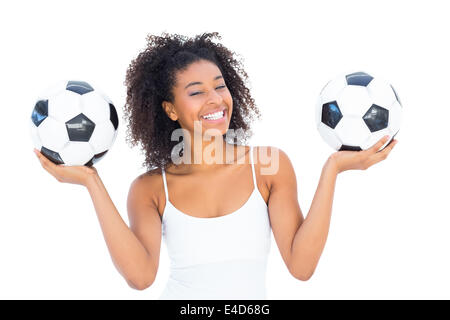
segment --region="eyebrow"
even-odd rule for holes
[[[202,82],[193,82],[189,83],[187,86],[186,85],[184,89],[186,89],[190,86],[195,85],[202,84]],[[221,75],[217,76],[212,80],[217,80],[223,78],[223,76]]]

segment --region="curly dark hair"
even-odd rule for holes
[[[181,128],[178,121],[172,121],[165,112],[162,106],[163,101],[174,102],[174,97],[172,89],[176,82],[176,73],[186,69],[191,63],[201,60],[207,60],[217,65],[231,94],[233,103],[233,110],[228,129],[236,129],[242,128],[243,134],[233,137],[231,143],[246,144],[248,139],[253,135],[249,124],[254,120],[254,116],[262,117],[245,83],[248,77],[242,66],[241,62],[234,58],[235,53],[229,50],[219,43],[213,43],[212,38],[222,39],[218,32],[206,33],[190,38],[180,35],[163,32],[161,36],[147,35],[147,46],[130,64],[127,70],[125,84],[127,88],[127,96],[124,111],[124,118],[129,120],[126,140],[132,147],[140,143],[142,149],[145,153],[145,160],[143,164],[150,171],[155,168],[166,168],[172,165],[171,150],[179,142],[171,140],[171,135],[174,129]],[[226,140],[226,133],[222,136]]]

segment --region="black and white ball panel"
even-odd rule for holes
[[[99,122],[104,122],[110,120],[110,110],[109,103],[100,95],[95,91],[80,96],[81,112],[87,117],[91,119],[95,119],[96,123]]]
[[[93,149],[95,154],[100,153],[108,149],[112,144],[116,138],[117,132],[113,125],[111,121],[104,121],[96,126],[90,138],[89,143]]]
[[[77,116],[82,112],[80,100],[78,94],[71,91],[64,90],[53,96],[48,99],[49,116],[60,122],[65,122]]]
[[[40,97],[33,109],[30,124],[31,134],[34,146],[38,149],[48,158],[57,164],[76,165],[92,165],[104,157],[114,142],[117,135],[118,123],[118,118],[116,110],[110,99],[104,94],[83,81],[65,81],[57,84],[46,90]]]
[[[316,108],[316,122],[318,130],[323,139],[332,147],[337,150],[365,150],[374,144],[385,135],[390,134],[391,138],[382,148],[390,142],[398,131],[401,123],[401,107],[396,93],[391,85],[380,79],[363,72],[357,72],[347,75],[342,75],[328,82],[320,93]]]
[[[90,92],[94,91],[94,89],[87,83],[83,81],[68,81],[66,88],[67,91],[71,91],[80,95],[83,95]]]
[[[388,124],[389,116],[389,110],[386,109],[378,105],[374,104],[372,104],[370,108],[365,113],[362,118],[369,129],[372,132],[378,131],[387,128]]]
[[[322,89],[317,102],[316,111],[316,123],[320,134],[324,140],[329,142],[330,146],[337,150],[342,144],[339,139],[335,134],[333,130],[342,117],[342,113],[338,109],[337,103],[335,104],[336,108],[332,105],[330,107],[330,102],[335,102],[340,93],[345,87],[347,84],[346,80],[344,76],[341,76],[329,81]],[[323,111],[322,107],[324,104],[328,104],[327,110]],[[322,116],[324,116],[324,123],[322,120]],[[334,110],[336,114],[332,114]]]
[[[48,115],[48,100],[38,100],[33,110],[31,118],[35,126],[38,127],[41,123]]]
[[[342,90],[339,95],[337,99],[338,106],[340,106],[344,116],[347,116],[361,118],[364,114],[367,109],[369,109],[372,104],[371,96],[370,98],[367,88],[363,86],[359,86],[347,85]]]
[[[61,150],[58,152],[67,165],[86,164],[95,154],[93,149],[89,143],[76,141],[71,141]]]
[[[361,147],[357,146],[351,146],[343,144],[339,149],[339,151],[362,151]]]
[[[98,162],[100,160],[106,155],[109,150],[107,150],[105,151],[100,153],[93,156],[85,165],[87,166],[91,166]]]
[[[388,125],[391,135],[397,134],[400,129],[402,117],[402,107],[400,102],[399,101],[395,101],[389,108],[389,123]]]
[[[64,122],[59,121],[53,117],[49,115],[38,127],[38,133],[40,138],[42,142],[45,142],[45,147],[56,152],[63,149],[69,142],[69,136]]]
[[[362,86],[365,87],[369,85],[373,79],[373,77],[368,74],[364,72],[354,72],[356,73],[352,73],[345,76],[347,84],[348,85]]]
[[[325,103],[322,105],[321,120],[324,124],[333,129],[334,129],[342,118],[343,116],[336,101],[333,101]]]
[[[342,143],[337,135],[334,131],[335,130],[331,128],[323,123],[319,123],[318,128],[319,133],[324,140],[325,141],[334,149],[337,150],[342,146]]]
[[[113,104],[111,103],[109,103],[110,111],[110,120],[113,125],[114,129],[117,130],[118,128],[118,123],[119,125],[118,119],[118,115],[116,110]]]
[[[324,104],[325,103],[335,100],[339,95],[342,90],[347,86],[347,82],[344,76],[340,76],[336,78],[328,82],[328,83],[322,90],[319,98],[321,98]]]
[[[340,122],[335,129],[335,133],[336,133],[343,145],[361,146],[367,139],[370,135],[370,131],[363,121],[362,122],[360,117],[344,116]]]
[[[75,117],[71,119],[65,123],[67,131],[69,136],[69,140],[73,142],[74,141],[88,142],[89,141],[94,130],[96,126],[95,123],[88,118],[82,113],[80,113]]]
[[[392,86],[381,79],[375,77],[370,83],[370,84],[366,87],[372,103],[383,107],[387,108],[393,104],[397,100],[394,91],[392,90]]]
[[[57,164],[64,164],[64,162],[59,154],[59,153],[53,151],[42,146],[41,151],[42,154],[52,161]]]

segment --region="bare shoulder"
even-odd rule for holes
[[[146,206],[150,206],[158,210],[159,214],[159,207],[161,195],[161,191],[163,187],[162,175],[162,171],[160,168],[156,168],[140,175],[135,178],[132,182],[130,186],[129,193],[128,197],[133,201],[137,201]]]
[[[295,176],[294,168],[286,152],[280,148],[273,146],[257,146],[254,155],[255,167],[266,182],[269,190],[275,185],[281,181],[285,181],[286,177]]]

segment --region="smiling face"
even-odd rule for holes
[[[207,60],[202,60],[191,63],[185,70],[176,73],[176,83],[172,89],[174,98],[174,103],[163,101],[163,108],[171,119],[179,122],[182,128],[188,130],[192,135],[194,132],[194,124],[196,120],[201,124],[202,134],[208,129],[215,128],[223,135],[227,132],[232,112],[232,98],[221,72],[217,65]]]

